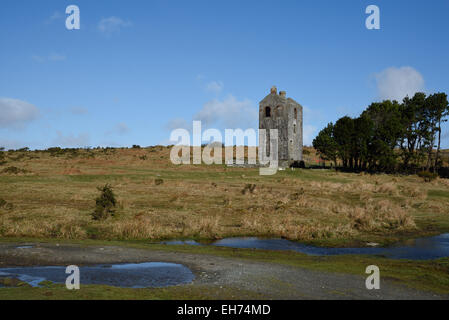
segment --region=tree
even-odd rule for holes
[[[423,117],[423,110],[425,103],[426,95],[420,92],[415,94],[413,98],[405,97],[401,106],[400,105],[401,120],[403,128],[403,134],[400,143],[401,153],[404,169],[408,170],[411,161],[415,163],[420,160],[416,152],[419,147],[423,137],[419,125]]]
[[[353,150],[353,155],[355,163],[355,167],[360,170],[364,170],[367,168],[367,164],[369,160],[369,149],[372,142],[373,134],[373,127],[374,129],[373,121],[369,117],[365,115],[361,115],[360,117],[355,119],[354,122]]]
[[[338,156],[342,159],[344,169],[348,167],[353,168],[353,158],[351,157],[352,153],[352,141],[354,134],[354,122],[352,118],[346,116],[339,119],[336,123],[333,130],[335,141],[337,145]]]
[[[333,134],[334,126],[332,122],[319,132],[317,136],[312,143],[314,148],[319,152],[320,156],[323,160],[328,160],[333,161],[336,168],[337,164],[337,144],[334,138]]]
[[[441,142],[441,123],[447,121],[446,117],[449,115],[449,104],[447,99],[447,95],[444,93],[437,93],[430,96],[431,100],[432,107],[434,111],[433,114],[435,118],[435,130],[438,134],[438,142],[435,159],[434,166],[434,172],[437,172],[439,165],[440,165],[439,158]]]
[[[396,164],[395,146],[397,147],[404,131],[401,120],[400,104],[396,101],[385,100],[385,101],[378,103],[373,103],[361,114],[372,120],[372,137],[369,150],[370,166],[371,169],[376,168],[383,171],[393,171]]]

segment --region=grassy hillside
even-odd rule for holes
[[[258,169],[230,168],[223,165],[173,165],[169,159],[170,149],[161,146],[147,148],[117,149],[30,151],[4,152],[4,159],[0,161],[0,237],[17,237],[79,239],[140,239],[195,238],[212,239],[233,236],[256,236],[277,237],[326,244],[348,245],[370,241],[385,242],[449,230],[449,179],[440,179],[427,183],[415,176],[372,175],[336,172],[329,170],[288,169],[271,176],[260,176]],[[118,200],[117,215],[104,221],[94,221],[91,216],[99,192],[96,187],[111,184]],[[312,163],[318,158],[312,149],[306,160]]]

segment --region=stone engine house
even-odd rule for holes
[[[286,91],[277,92],[277,88],[273,86],[270,93],[259,104],[259,129],[267,129],[266,147],[267,155],[270,155],[269,134],[269,129],[278,129],[278,158],[280,167],[286,167],[302,160],[303,152],[303,108],[299,103],[292,99],[286,97]]]

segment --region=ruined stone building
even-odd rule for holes
[[[269,129],[278,129],[278,158],[280,167],[286,167],[294,163],[302,160],[303,146],[303,107],[293,99],[286,97],[286,91],[280,91],[278,95],[276,87],[272,87],[270,94],[265,97],[259,104],[259,129],[267,129],[266,147],[267,155],[270,155],[269,136]]]

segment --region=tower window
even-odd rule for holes
[[[297,116],[297,110],[295,107],[294,112],[294,116],[296,120],[298,119]]]
[[[265,109],[265,117],[271,117],[271,108],[267,106]]]
[[[296,124],[293,124],[293,133],[296,134]],[[295,110],[296,110],[296,109],[295,108]]]

